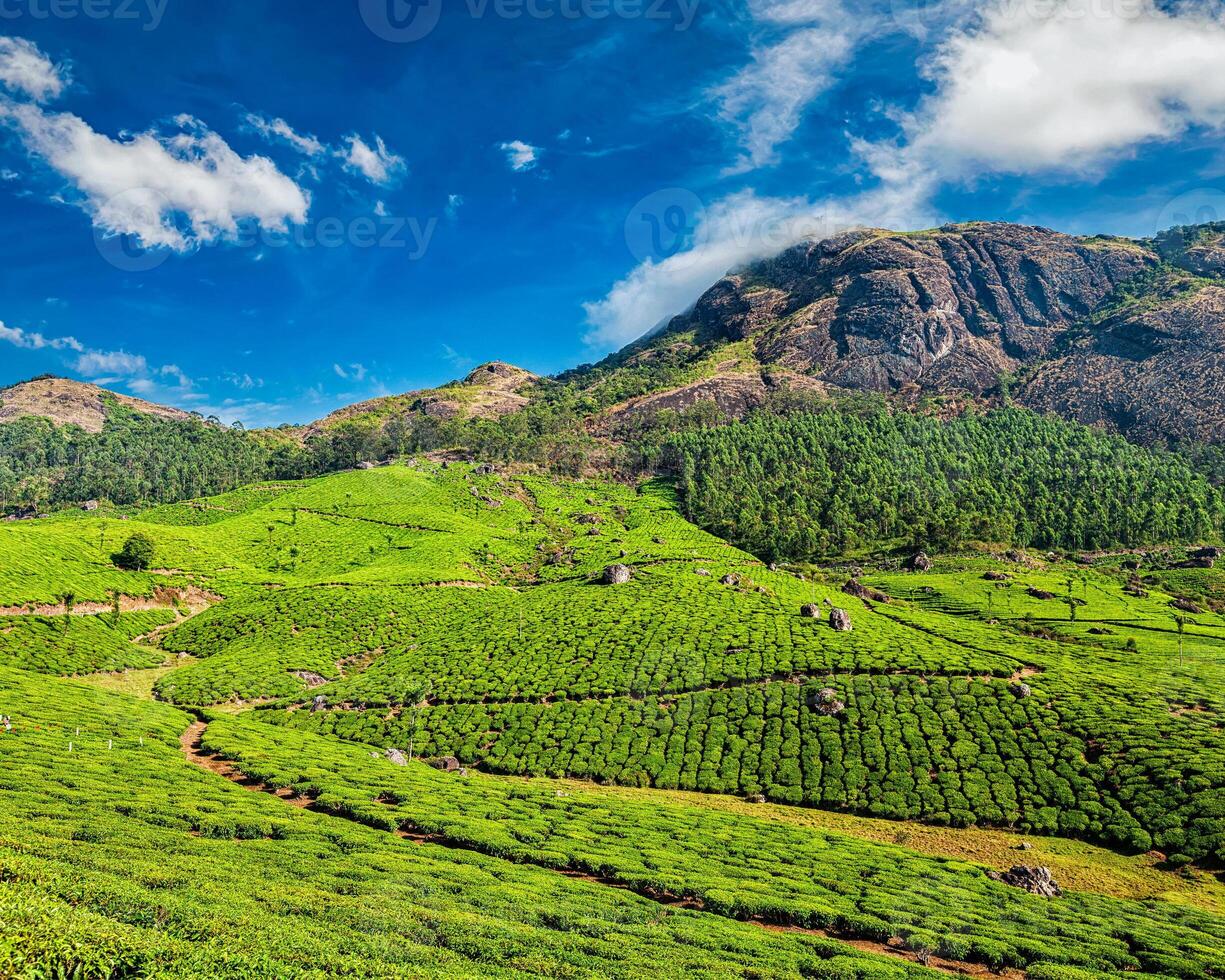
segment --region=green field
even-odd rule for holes
[[[899,572],[896,561],[863,565],[861,599],[845,593],[846,568],[772,568],[682,519],[672,489],[479,474],[470,465],[421,463],[247,488],[212,499],[105,516],[76,514],[0,526],[0,715],[12,715],[13,731],[1,731],[0,976],[732,976],[897,977],[960,969],[1022,971],[1037,980],[1104,976],[1225,977],[1225,697],[1225,622],[1218,569],[1174,569],[1179,556],[1083,563],[1039,555],[939,557],[927,574]],[[1047,854],[1066,892],[1043,900],[986,876]],[[201,743],[267,792],[241,788],[185,758],[178,739],[198,715],[208,722]],[[154,569],[122,572],[109,557],[138,531],[155,542]],[[455,756],[466,775],[390,762],[388,749],[427,758]],[[600,585],[602,570],[618,561],[633,569],[626,585]],[[832,607],[848,610],[855,630],[836,633],[826,620]],[[1198,614],[1174,608],[1179,596],[1195,599]],[[819,710],[829,688],[842,710]]]

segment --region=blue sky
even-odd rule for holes
[[[949,220],[1007,219],[1076,231],[1147,235],[1177,221],[1225,217],[1225,162],[1219,138],[1225,115],[1225,33],[1220,2],[1153,6],[1142,0],[1015,0],[985,5],[956,0],[335,0],[212,4],[190,0],[1,0],[0,34],[0,386],[51,371],[252,425],[308,421],[348,402],[440,383],[496,357],[548,374],[604,355],[680,310],[731,266],[852,224],[923,227]]]

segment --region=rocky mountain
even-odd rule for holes
[[[661,334],[635,346],[631,357],[683,341],[700,349],[723,344],[747,344],[764,371],[784,370],[835,388],[881,393],[910,400],[925,394],[988,396],[1008,382],[1018,403],[1110,428],[1143,441],[1188,439],[1225,440],[1225,225],[1178,229],[1152,240],[1070,236],[1045,229],[998,223],[974,223],[915,233],[864,230],[823,241],[809,241],[722,279]]]
[[[362,428],[378,430],[397,419],[463,440],[463,422],[536,412],[526,429],[581,429],[612,445],[652,425],[662,414],[699,410],[736,418],[758,407],[850,392],[882,394],[902,404],[940,395],[953,413],[968,400],[996,402],[1007,392],[1017,404],[1125,434],[1138,442],[1225,442],[1225,224],[1175,229],[1149,240],[1072,236],[1041,228],[998,223],[972,223],[919,232],[860,230],[827,240],[806,242],[723,278],[669,325],[602,362],[546,379],[501,361],[480,366],[459,382],[352,405],[284,436],[302,442]],[[112,405],[156,417],[186,419],[189,414],[63,379],[43,378],[0,391],[0,422],[33,414],[98,433]]]
[[[139,414],[174,420],[191,419],[190,413],[112,392],[94,385],[57,377],[42,377],[0,390],[0,424],[24,417],[43,417],[60,426],[72,425],[91,433],[101,433],[106,419],[115,406],[121,406]]]

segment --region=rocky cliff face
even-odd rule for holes
[[[1069,353],[1040,364],[1015,392],[1020,403],[1039,410],[1055,412],[1083,423],[1115,429],[1141,442],[1198,440],[1208,442],[1225,441],[1225,286],[1182,280],[1157,294],[1124,307],[1081,336],[1070,338]]]
[[[1079,239],[1042,229],[999,224],[975,224],[914,235],[867,231],[802,245],[719,283],[699,301],[692,313],[674,322],[670,330],[696,328],[704,337],[751,338],[762,362],[790,367],[842,387],[883,392],[907,389],[982,392],[996,385],[1000,376],[1049,353],[1069,326],[1092,313],[1123,282],[1157,263],[1154,253],[1122,240]]]
[[[701,342],[749,341],[762,365],[785,368],[842,388],[914,397],[923,393],[984,395],[997,389],[1005,374],[1020,378],[1014,393],[1021,403],[1148,440],[1194,438],[1225,441],[1225,278],[1225,227],[1181,229],[1147,242],[1113,238],[1078,238],[1039,228],[980,222],[911,234],[864,230],[822,242],[808,242],[723,279],[668,328],[669,335],[693,331]]]

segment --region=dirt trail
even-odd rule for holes
[[[1025,980],[1026,972],[1016,969],[993,970],[984,965],[935,957],[923,957],[892,942],[886,943],[850,938],[828,930],[811,929],[752,918],[745,921],[771,932],[808,935],[835,940],[860,951],[900,959],[951,975],[1009,980]],[[251,791],[271,794],[292,806],[340,819],[353,819],[315,804],[312,798],[299,795],[287,788],[275,789],[249,776],[215,753],[210,752],[201,744],[208,722],[196,721],[179,738],[184,755],[193,765]],[[542,865],[535,865],[569,878],[629,892],[671,908],[707,912],[701,898],[664,892],[648,887],[636,888],[615,878],[595,875],[579,870],[548,868]],[[480,851],[444,836],[402,827],[393,832],[397,838],[420,844],[433,844],[459,850]]]
[[[270,793],[289,804],[301,808],[309,808],[313,802],[310,798],[295,795],[291,790],[284,789],[276,790],[248,776],[215,754],[207,751],[202,744],[202,737],[207,727],[207,723],[203,721],[196,721],[180,736],[180,744],[183,752],[188,760],[198,767],[254,792]]]

